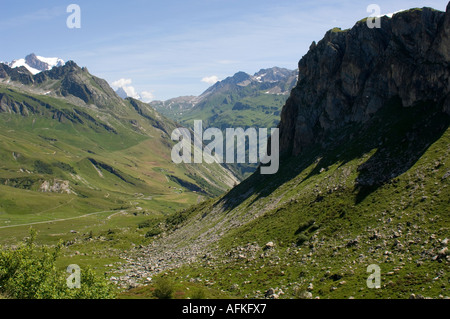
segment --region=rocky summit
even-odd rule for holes
[[[365,123],[392,98],[398,97],[403,107],[411,107],[422,102],[437,102],[446,113],[450,115],[450,11],[448,6],[446,13],[427,8],[407,10],[396,14],[391,18],[385,16],[381,18],[381,28],[368,28],[365,20],[360,21],[350,30],[333,29],[327,32],[324,38],[317,43],[313,42],[309,51],[299,62],[299,78],[281,114],[280,131],[280,146],[282,151],[295,155],[300,153],[309,145],[321,141],[332,132],[350,123]]]

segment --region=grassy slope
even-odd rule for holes
[[[192,233],[191,242],[196,242],[211,229],[210,235],[225,231],[224,236],[217,242],[211,241],[207,250],[213,254],[192,265],[168,272],[175,281],[183,281],[187,278],[199,278],[213,283],[212,287],[223,290],[240,297],[261,298],[269,288],[282,288],[285,298],[296,297],[312,284],[312,297],[329,298],[407,298],[413,293],[431,297],[448,296],[448,271],[450,270],[448,257],[438,252],[447,246],[444,239],[449,237],[450,220],[449,205],[449,180],[450,164],[447,160],[449,155],[450,135],[448,115],[437,112],[429,104],[406,110],[392,105],[377,115],[368,128],[350,127],[336,135],[348,139],[346,143],[331,142],[325,147],[313,147],[301,157],[286,160],[277,175],[264,178],[255,174],[214,204],[200,206],[189,212],[189,219],[182,223],[179,232]],[[366,287],[367,266],[377,263],[381,268],[382,289],[370,289]],[[266,250],[262,248],[270,241],[275,242],[275,248]],[[362,186],[368,179],[377,182],[372,186]]]
[[[73,105],[63,99],[23,92],[17,89],[0,86],[0,91],[17,103],[24,103],[37,111],[26,116],[12,113],[0,113],[0,244],[15,244],[27,235],[30,224],[39,232],[38,243],[54,244],[61,240],[69,244],[60,262],[62,268],[72,261],[85,265],[92,263],[101,273],[110,261],[120,261],[117,253],[146,241],[144,230],[137,231],[138,223],[153,218],[160,218],[228,189],[229,183],[223,169],[216,166],[188,165],[174,165],[169,155],[173,143],[168,135],[155,127],[159,127],[171,133],[176,124],[163,118],[150,108],[141,111],[146,117],[137,113],[129,101],[125,101],[119,115],[106,109],[101,110]],[[55,180],[68,181],[72,194],[53,192],[44,193],[39,189],[46,180],[53,186]],[[170,179],[171,175],[214,192],[208,194],[193,192]],[[89,115],[82,118],[83,124],[68,120],[75,109]],[[67,118],[57,119],[52,115],[59,112],[66,114]],[[115,240],[104,241],[104,234]],[[213,185],[203,181],[202,176],[206,177]],[[116,134],[104,127],[114,128]],[[84,254],[94,253],[88,259]]]
[[[279,121],[279,113],[288,96],[286,95],[267,94],[264,92],[245,87],[239,88],[239,92],[217,93],[201,102],[197,107],[181,111],[174,106],[170,109],[163,107],[157,108],[161,113],[187,126],[193,127],[193,120],[203,120],[204,124],[213,127],[223,128],[232,127],[276,127]],[[241,103],[245,105],[245,109],[236,110],[232,110],[236,103]]]

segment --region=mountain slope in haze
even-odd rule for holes
[[[407,10],[381,20],[382,29],[369,29],[363,19],[350,30],[332,29],[317,44],[313,43],[309,51],[299,62],[299,80],[283,109],[280,122],[282,159],[276,175],[260,175],[258,171],[218,200],[212,200],[178,213],[178,217],[166,220],[166,233],[149,246],[134,254],[126,267],[144,278],[162,273],[176,281],[192,280],[230,293],[238,297],[259,298],[449,298],[448,274],[450,269],[449,241],[450,155],[449,73],[450,69],[450,3],[445,13],[428,8]],[[369,265],[380,266],[381,289],[372,289],[367,285]],[[149,270],[143,266],[149,263],[159,265]]]
[[[124,100],[117,96],[105,81],[90,74],[86,68],[81,68],[70,60],[65,65],[33,75],[24,67],[12,68],[0,63],[0,132],[1,138],[0,155],[1,160],[0,173],[0,227],[63,217],[71,217],[90,212],[141,207],[165,213],[196,202],[201,198],[219,195],[237,182],[232,173],[217,163],[211,166],[197,165],[176,165],[171,160],[171,149],[174,144],[169,135],[177,127],[176,123],[162,116],[147,104],[130,98]]]

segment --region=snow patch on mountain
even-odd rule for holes
[[[14,60],[10,63],[6,63],[9,67],[14,68],[20,67],[24,66],[25,67],[34,75],[40,72],[42,72],[41,71],[30,66],[26,63],[25,59],[17,59],[19,60]]]
[[[49,70],[55,67],[63,66],[66,63],[62,59],[58,58],[49,58],[40,56],[36,56],[33,52],[32,54],[28,55],[24,58],[14,60],[10,63],[6,62],[7,65],[12,68],[23,67],[27,68],[33,75],[37,74],[43,71]]]

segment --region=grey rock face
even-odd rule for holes
[[[442,103],[444,112],[450,114],[450,5],[446,13],[427,8],[410,10],[399,13],[390,18],[382,17],[381,28],[368,29],[365,21],[358,22],[352,29],[343,31],[339,29],[330,30],[320,42],[312,44],[309,51],[299,62],[299,76],[298,81],[282,111],[280,126],[280,151],[297,155],[308,145],[322,141],[325,135],[351,122],[363,123],[392,98],[399,97],[404,107],[410,107],[420,102]]]
[[[42,71],[48,70],[50,68],[48,64],[42,61],[40,61],[34,53],[31,54],[25,57],[25,60],[28,65],[35,69]]]

